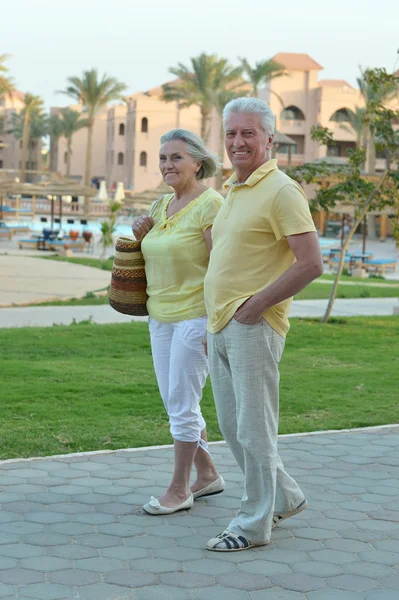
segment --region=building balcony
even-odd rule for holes
[[[307,132],[307,120],[300,120],[280,119],[277,129],[282,133],[289,135],[305,135]]]
[[[289,156],[288,153],[276,153],[276,157],[278,161],[279,166],[287,166],[290,164],[292,166],[296,166],[304,164],[305,160],[305,155],[303,154],[299,154],[293,153],[291,156],[291,160],[289,164]]]

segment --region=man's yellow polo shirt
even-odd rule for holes
[[[295,257],[286,240],[286,236],[316,231],[305,194],[298,184],[277,168],[277,160],[269,160],[251,174],[244,184],[236,184],[236,173],[225,184],[229,189],[227,196],[215,220],[212,231],[213,248],[204,285],[205,301],[208,317],[208,332],[217,333],[232,319],[236,311],[245,301],[277,280],[295,261]],[[262,315],[275,331],[285,338],[289,328],[288,314],[292,300],[290,298],[266,310]]]

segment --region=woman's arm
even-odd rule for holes
[[[212,226],[210,226],[203,232],[204,238],[210,254],[211,251],[212,249]]]

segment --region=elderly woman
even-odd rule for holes
[[[175,462],[173,478],[165,494],[158,500],[154,497],[142,508],[149,514],[169,514],[192,507],[195,498],[223,492],[224,482],[217,472],[207,448],[206,424],[200,410],[200,401],[208,373],[208,364],[202,343],[206,328],[206,312],[204,303],[203,284],[208,265],[211,248],[211,231],[213,222],[222,202],[222,197],[215,191],[203,184],[202,180],[214,176],[218,163],[197,135],[182,129],[175,129],[162,136],[159,158],[161,174],[164,180],[175,192],[164,196],[151,207],[150,215],[137,218],[131,226],[136,239],[141,240],[146,268],[150,338],[155,371],[161,396],[169,418],[170,430],[174,440]],[[194,463],[198,477],[190,488],[190,475]]]

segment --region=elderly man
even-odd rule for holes
[[[299,185],[278,169],[276,160],[270,158],[276,120],[270,108],[261,99],[239,98],[226,104],[223,115],[226,150],[236,171],[226,183],[228,194],[215,220],[212,233],[213,248],[205,281],[205,300],[208,316],[207,342],[211,377],[220,428],[225,439],[244,474],[244,493],[239,511],[224,532],[209,540],[207,548],[214,551],[235,551],[268,544],[273,526],[306,508],[306,500],[299,486],[286,472],[277,451],[279,400],[279,375],[278,364],[281,358],[289,325],[287,317],[293,296],[322,273],[322,261],[318,239],[305,194]]]

